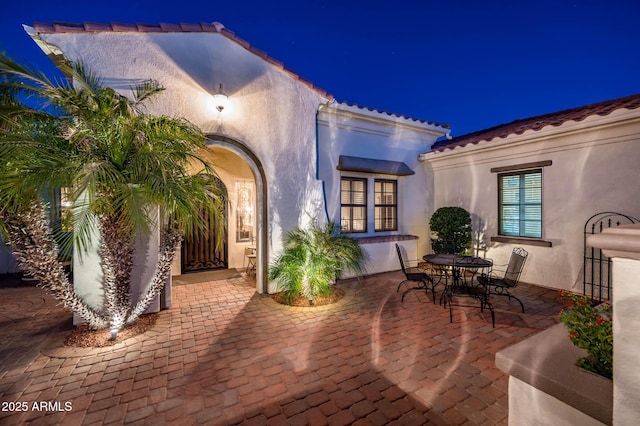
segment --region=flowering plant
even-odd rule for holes
[[[559,316],[561,322],[565,324],[569,332],[569,337],[573,344],[587,351],[588,356],[579,360],[577,365],[587,370],[611,379],[613,375],[613,338],[612,315],[612,306],[606,302],[596,306],[590,298],[570,293],[560,289],[559,294],[563,297],[566,308],[561,309]]]

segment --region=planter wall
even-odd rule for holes
[[[567,424],[593,425],[612,424],[613,398],[613,381],[582,369],[576,366],[576,361],[587,354],[569,341],[567,329],[563,324],[558,324],[534,336],[496,354],[496,366],[509,375],[509,423],[513,425]]]
[[[626,426],[631,425],[636,426],[640,417],[640,405],[637,400],[640,393],[640,335],[640,317],[638,313],[640,306],[640,224],[624,225],[607,229],[601,233],[589,236],[588,244],[594,247],[601,248],[604,255],[612,258],[613,298],[614,342],[614,425]]]

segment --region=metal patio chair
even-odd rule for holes
[[[403,302],[406,295],[409,291],[416,290],[424,290],[426,294],[430,289],[431,291],[434,305],[435,303],[435,288],[436,284],[432,278],[424,271],[416,267],[407,268],[404,261],[401,250],[397,243],[395,245],[402,271],[405,277],[405,280],[398,284],[397,291],[398,292],[403,284],[411,282],[415,283],[416,286],[407,288],[402,295],[401,302]]]
[[[508,264],[503,276],[499,277],[495,274],[496,270],[492,270],[490,274],[486,275],[482,275],[478,277],[478,281],[489,289],[490,294],[494,294],[508,297],[509,299],[513,298],[519,302],[524,314],[524,306],[521,300],[510,292],[517,286],[528,255],[527,251],[520,247],[513,248],[513,250]],[[499,270],[497,272],[503,272]]]
[[[247,264],[245,271],[246,275],[250,275],[248,274],[253,273],[255,274],[256,268],[256,249],[252,247],[245,247],[245,257]]]
[[[492,322],[492,327],[495,327],[495,315],[492,304],[489,299],[489,291],[488,287],[475,280],[477,269],[490,268],[491,263],[487,263],[484,259],[476,258],[481,262],[477,266],[472,263],[470,264],[468,259],[461,258],[459,263],[454,263],[452,278],[448,279],[440,301],[446,309],[448,305],[450,316],[450,322],[453,322],[453,306],[479,308],[482,313],[485,308],[489,309]],[[466,272],[471,268],[471,273]]]

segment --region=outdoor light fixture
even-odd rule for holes
[[[111,336],[110,340],[114,341],[116,338],[118,331],[118,329],[111,329],[110,332]]]
[[[224,93],[222,87],[222,83],[220,83],[219,86],[217,93],[213,95],[214,105],[216,109],[220,112],[224,111],[223,110],[227,105],[228,100],[228,96]]]

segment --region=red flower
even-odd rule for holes
[[[568,301],[567,304],[567,306],[572,307],[574,306],[574,302],[572,301]]]
[[[598,325],[608,322],[607,320],[601,317],[598,317],[596,321],[596,322]]]
[[[576,332],[571,333],[569,334],[569,338],[572,339],[576,338],[578,335],[578,333]]]

